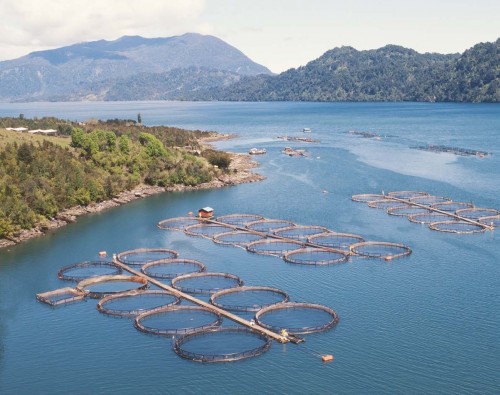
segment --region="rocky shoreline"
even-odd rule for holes
[[[230,153],[231,157],[231,164],[228,172],[207,183],[201,184],[196,186],[178,185],[170,187],[163,187],[142,185],[132,190],[123,192],[112,199],[97,203],[92,203],[87,206],[76,206],[62,211],[54,218],[49,220],[44,224],[28,230],[23,230],[8,238],[0,239],[0,248],[10,247],[35,237],[41,236],[55,229],[65,226],[69,223],[76,222],[78,217],[86,214],[99,212],[128,203],[132,201],[160,193],[185,191],[218,188],[235,185],[260,181],[266,178],[250,170],[258,166],[257,162],[253,161],[249,154]]]

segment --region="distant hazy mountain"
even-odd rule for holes
[[[34,52],[18,59],[0,62],[0,100],[65,100],[102,99],[110,96],[116,99],[124,99],[127,94],[132,97],[131,93],[119,89],[130,76],[135,81],[144,80],[149,75],[152,81],[161,77],[168,79],[172,70],[198,70],[193,76],[200,84],[192,89],[212,87],[213,82],[206,82],[200,78],[200,73],[208,72],[208,78],[214,78],[214,74],[227,75],[227,79],[233,81],[244,75],[271,74],[268,69],[252,61],[241,52],[218,38],[198,34],[188,33],[181,36],[149,39],[137,36],[126,36],[114,41],[103,40],[77,44],[52,50]],[[173,87],[177,81],[169,81]],[[175,72],[170,78],[177,77]],[[185,75],[188,71],[180,72]],[[152,96],[157,96],[153,91]]]
[[[243,78],[235,84],[210,92],[210,96],[216,99],[250,101],[433,101],[500,102],[500,38],[496,42],[478,44],[461,54],[443,55],[432,53],[421,54],[413,50],[393,45],[374,50],[358,51],[351,47],[335,48],[303,67],[291,69],[276,76],[263,75]]]

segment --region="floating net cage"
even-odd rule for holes
[[[213,328],[221,325],[223,319],[221,315],[215,311],[204,307],[196,306],[169,306],[171,307],[162,308],[140,314],[134,319],[134,324],[137,329],[145,333],[167,336],[175,336]]]
[[[324,234],[316,235],[309,237],[308,242],[318,245],[331,248],[345,250],[349,251],[349,247],[353,244],[363,242],[364,238],[358,235],[353,234],[343,233],[330,232]]]
[[[425,192],[417,191],[397,191],[393,192],[388,192],[387,196],[395,198],[408,200],[409,199],[419,197],[425,197],[429,196],[429,193]]]
[[[431,205],[431,208],[447,212],[455,213],[458,209],[459,210],[467,208],[472,208],[474,207],[472,203],[466,202],[444,202],[442,203],[436,203]]]
[[[442,221],[440,222],[434,222],[429,224],[429,228],[436,231],[452,233],[461,234],[479,233],[485,231],[486,227],[480,225],[467,222],[463,221]]]
[[[201,223],[200,220],[194,217],[177,217],[163,220],[159,222],[157,226],[161,229],[172,230],[178,230],[183,231],[186,227]]]
[[[450,198],[438,196],[430,195],[426,196],[419,196],[411,198],[410,199],[411,202],[423,205],[429,206],[433,204],[440,203],[450,202],[451,200]]]
[[[416,214],[423,214],[430,213],[431,211],[427,209],[422,207],[412,206],[402,206],[400,207],[392,207],[388,209],[387,208],[387,213],[391,215],[398,216],[408,216]]]
[[[178,276],[172,280],[172,286],[178,290],[183,292],[197,294],[212,294],[223,289],[234,288],[242,286],[243,282],[238,276],[228,273],[205,272],[203,273],[195,273]]]
[[[142,313],[159,309],[180,303],[180,299],[174,295],[164,291],[154,290],[147,290],[145,291],[133,291],[106,296],[99,301],[97,305],[97,310],[102,313],[114,316],[127,317],[134,317]]]
[[[212,239],[214,235],[221,233],[227,232],[233,229],[230,227],[217,224],[207,223],[199,223],[201,224],[194,225],[187,227],[184,231],[187,235],[194,236],[203,237],[207,238]]]
[[[434,212],[431,212],[427,213],[422,213],[409,215],[408,218],[411,222],[425,224],[429,224],[435,222],[445,221],[450,219],[449,215]]]
[[[151,277],[159,279],[171,279],[186,274],[204,272],[206,269],[205,265],[197,260],[180,258],[174,258],[170,259],[163,259],[147,263],[141,267],[141,272]]]
[[[268,337],[250,329],[229,327],[221,327],[215,329],[205,330],[192,333],[176,338],[173,347],[174,351],[181,357],[192,361],[213,363],[218,362],[231,362],[253,357],[260,355],[267,351],[271,346],[272,340]]]
[[[297,250],[291,251],[285,254],[283,258],[287,263],[306,265],[329,265],[347,262],[350,253],[340,250],[328,250],[320,248],[303,248]]]
[[[328,307],[316,304],[291,302],[287,302],[267,307],[260,310],[255,314],[255,319],[258,324],[272,331],[279,332],[284,329],[290,334],[304,334],[320,332],[327,330],[335,326],[339,320],[338,314],[332,309]]]
[[[92,298],[100,298],[109,295],[135,290],[142,290],[148,288],[148,283],[146,279],[139,276],[117,275],[109,275],[96,277],[83,280],[77,284],[76,289],[87,294]]]
[[[219,222],[225,223],[231,225],[243,227],[247,225],[248,223],[257,221],[265,219],[262,215],[248,214],[230,214],[228,215],[220,216],[215,219]]]
[[[145,264],[149,262],[156,261],[162,259],[170,259],[178,257],[177,251],[161,248],[141,248],[139,249],[131,250],[122,252],[117,254],[116,258],[122,263],[129,265],[133,265],[138,266]]]
[[[321,226],[312,226],[296,225],[298,226],[287,227],[276,230],[274,234],[278,236],[290,239],[299,240],[306,241],[309,237],[327,232],[330,230]]]
[[[255,221],[247,224],[246,227],[251,230],[264,233],[270,233],[281,228],[294,226],[295,224],[291,221],[279,219],[262,219],[264,220]]]
[[[211,296],[210,301],[213,305],[222,309],[230,311],[245,312],[255,312],[263,308],[279,303],[287,302],[289,299],[289,295],[285,292],[277,288],[262,286],[242,286],[242,287],[224,290],[217,292]]]
[[[483,217],[493,216],[500,215],[500,211],[496,210],[497,209],[485,208],[479,208],[473,207],[475,208],[471,208],[461,209],[456,211],[456,214],[461,217],[474,220],[478,220]]]
[[[367,203],[371,201],[380,200],[384,199],[384,195],[380,194],[356,194],[358,195],[354,195],[350,198],[354,201],[358,202]]]
[[[286,241],[274,239],[266,239],[253,242],[247,245],[246,249],[250,252],[265,255],[269,255],[281,257],[285,255],[288,251],[296,250],[305,246],[298,241]]]
[[[386,210],[390,208],[399,207],[410,207],[409,205],[403,202],[399,202],[391,199],[384,199],[380,200],[377,200],[368,202],[368,206],[372,208],[382,209]]]
[[[104,275],[117,275],[122,273],[122,269],[114,264],[113,262],[107,261],[85,261],[61,268],[58,272],[58,278],[62,280],[73,281],[80,281],[87,278],[96,277]]]
[[[479,222],[488,226],[495,228],[499,228],[500,226],[500,215],[496,215],[498,216],[489,216],[480,218],[478,221]]]
[[[260,234],[254,233],[247,231],[231,231],[217,234],[213,236],[213,241],[218,244],[235,246],[245,248],[248,244],[258,240],[262,240],[266,238],[266,236]]]
[[[47,304],[51,306],[59,306],[75,302],[84,300],[86,296],[85,292],[80,290],[68,287],[55,290],[37,294],[36,299],[41,302]]]
[[[363,257],[374,258],[382,258],[380,259],[390,260],[410,255],[412,250],[407,246],[402,244],[386,242],[378,242],[368,241],[355,244],[350,247],[351,252],[355,254]]]

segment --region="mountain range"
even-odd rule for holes
[[[145,38],[138,36],[125,36],[114,41],[103,40],[78,44],[51,50],[34,52],[17,59],[0,62],[0,101],[138,100],[221,100],[244,101],[445,101],[468,102],[500,102],[500,39],[489,43],[480,43],[460,54],[420,53],[397,45],[388,45],[378,49],[359,51],[351,47],[334,48],[304,66],[288,70],[278,75],[272,74],[269,69],[252,61],[240,51],[216,37],[189,33],[179,36],[164,38]]]

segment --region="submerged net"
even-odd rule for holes
[[[247,312],[255,312],[265,307],[279,303],[287,302],[290,299],[287,293],[279,289],[270,287],[258,286],[244,286],[242,287],[219,291],[211,296],[210,301],[213,305],[222,309],[230,311]]]
[[[287,220],[275,219],[262,219],[264,220],[255,221],[247,224],[246,227],[251,230],[264,233],[270,233],[281,228],[295,226],[293,222]]]
[[[290,251],[298,249],[304,247],[304,245],[297,241],[285,241],[273,239],[266,239],[253,242],[247,245],[246,249],[250,252],[265,255],[269,255],[281,257]]]
[[[275,235],[286,238],[291,239],[304,241],[308,239],[308,237],[324,233],[330,230],[326,228],[321,226],[312,226],[296,225],[298,226],[287,227],[279,229],[274,232]]]
[[[216,312],[203,307],[195,306],[169,306],[171,307],[162,308],[140,314],[134,319],[134,324],[137,329],[145,333],[167,336],[172,336],[186,334],[201,330],[220,326],[222,322],[222,316]]]
[[[467,208],[465,209],[458,210],[457,209],[456,214],[461,217],[474,220],[478,220],[483,217],[494,216],[499,215],[500,213],[499,211],[495,209],[485,208]]]
[[[410,207],[409,205],[403,202],[399,202],[391,199],[384,199],[380,200],[372,201],[368,202],[368,206],[372,208],[384,209],[386,210],[390,208],[399,207]]]
[[[283,258],[288,263],[307,265],[326,265],[342,263],[347,261],[349,256],[347,252],[339,250],[329,250],[318,248],[304,248],[286,253]]]
[[[54,306],[59,306],[75,302],[84,300],[86,296],[85,292],[80,290],[68,287],[55,290],[37,294],[36,299],[40,302]]]
[[[200,223],[200,220],[194,217],[177,217],[163,220],[158,223],[158,227],[162,229],[171,230],[178,230],[183,231],[186,227]]]
[[[411,222],[425,224],[429,224],[433,222],[445,221],[450,219],[450,216],[443,214],[434,212],[431,212],[427,213],[423,213],[415,214],[408,216],[408,218]]]
[[[87,278],[95,277],[105,275],[116,275],[122,273],[122,269],[109,261],[87,261],[63,267],[58,272],[58,278],[62,280],[75,281],[80,281]]]
[[[205,272],[203,273],[195,273],[178,276],[172,280],[172,286],[180,291],[188,293],[203,294],[212,294],[223,289],[239,287],[243,285],[243,281],[238,276],[228,273]]]
[[[367,203],[371,201],[380,200],[384,199],[384,195],[380,194],[356,194],[358,195],[354,195],[350,198],[354,201],[358,202]]]
[[[221,233],[214,235],[213,240],[216,244],[230,245],[245,248],[250,243],[259,240],[265,239],[267,237],[260,234],[254,233],[247,231],[233,231]]]
[[[290,334],[305,334],[325,331],[333,327],[338,323],[339,319],[338,315],[335,311],[328,307],[316,304],[304,303],[288,302],[267,307],[262,309],[256,313],[255,319],[258,324],[272,331],[278,332],[284,329]]]
[[[408,216],[416,214],[424,214],[429,213],[431,212],[427,209],[422,207],[412,206],[404,206],[400,207],[394,207],[387,209],[387,213],[391,215],[398,216]]]
[[[98,311],[104,314],[125,317],[133,317],[138,315],[147,311],[153,311],[162,308],[180,303],[180,299],[177,297],[165,291],[153,290],[149,290],[147,291],[134,291],[107,296],[103,298],[98,302],[97,307]]]
[[[172,259],[165,259],[149,262],[141,267],[141,272],[151,277],[162,279],[171,279],[184,274],[199,272],[203,272],[207,269],[204,264],[196,260],[179,258],[174,258]]]
[[[436,231],[452,233],[461,234],[465,234],[485,232],[486,228],[480,225],[475,224],[463,221],[443,221],[441,222],[434,222],[429,224],[429,228]]]
[[[318,245],[331,248],[345,250],[349,251],[349,247],[353,244],[358,243],[364,241],[363,237],[354,234],[340,233],[331,232],[328,233],[312,236],[308,239],[308,242]]]
[[[176,251],[168,249],[158,248],[141,248],[136,250],[125,251],[120,253],[116,256],[118,260],[122,263],[130,265],[142,265],[149,262],[156,261],[162,259],[168,259],[175,258],[179,255]]]
[[[265,219],[262,215],[248,214],[228,214],[230,215],[219,216],[216,220],[220,222],[241,227],[243,227],[249,223]]]
[[[207,223],[200,223],[202,224],[193,225],[188,227],[183,231],[187,234],[191,236],[197,236],[212,239],[214,235],[232,230],[230,227],[217,224]]]
[[[147,289],[148,283],[146,279],[139,276],[117,275],[108,275],[106,276],[101,276],[83,280],[78,283],[76,289],[87,294],[90,298],[100,298],[107,295],[120,293],[129,291]]]
[[[425,196],[429,196],[430,195],[426,192],[416,191],[397,191],[393,192],[388,192],[387,196],[396,198],[401,199],[408,199]]]
[[[445,202],[441,203],[436,203],[431,205],[432,208],[443,211],[453,213],[459,210],[467,208],[473,208],[473,204],[472,203],[464,202]]]
[[[495,228],[499,228],[500,226],[500,215],[496,215],[498,216],[491,216],[483,217],[479,219],[479,222],[491,227]]]
[[[363,242],[355,244],[350,247],[351,252],[357,255],[365,257],[374,258],[381,258],[386,260],[390,260],[406,256],[411,254],[411,250],[409,247],[402,244],[386,242],[372,242]]]
[[[173,346],[174,351],[181,357],[190,360],[198,362],[231,362],[257,356],[265,352],[271,347],[272,341],[269,337],[263,335],[255,331],[243,328],[223,327],[219,328],[196,332],[182,336],[176,339]]]
[[[429,195],[427,196],[420,196],[411,198],[410,201],[419,204],[429,206],[433,204],[439,203],[450,202],[451,200],[450,198],[438,196]]]

